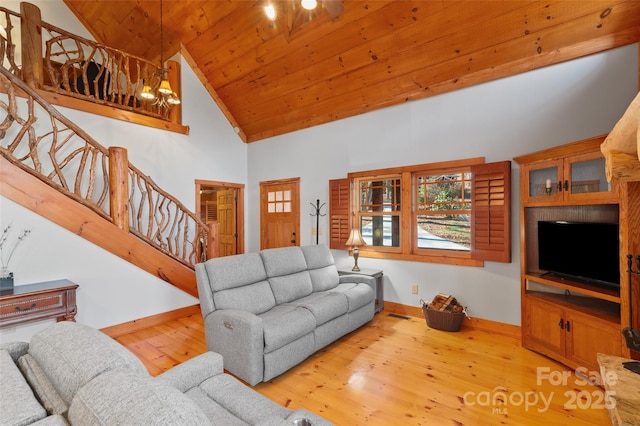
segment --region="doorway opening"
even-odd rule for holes
[[[244,185],[240,184],[201,180],[196,180],[196,214],[208,225],[215,224],[217,229],[217,236],[212,236],[217,243],[217,247],[209,247],[210,257],[220,257],[244,253]]]

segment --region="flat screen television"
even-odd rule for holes
[[[619,243],[619,224],[605,223],[553,221],[538,221],[538,227],[539,269],[561,277],[608,287],[620,288]]]

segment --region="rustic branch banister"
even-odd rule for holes
[[[26,82],[29,87],[88,101],[93,103],[112,107],[179,124],[181,119],[180,105],[170,108],[140,100],[138,94],[145,82],[153,83],[159,74],[159,65],[148,60],[76,35],[41,20],[40,9],[33,4],[21,2],[20,15],[0,6],[0,10],[7,24],[7,37],[0,36],[0,56],[2,62],[9,64],[9,71]],[[169,61],[167,68],[172,86],[179,95],[179,65],[174,61]],[[17,63],[13,20],[20,20],[22,63]]]
[[[5,114],[0,121],[0,153],[9,161],[111,221],[123,230],[128,231],[192,269],[194,264],[207,258],[209,238],[207,225],[175,198],[162,189],[146,175],[129,163],[124,148],[105,148],[46,102],[40,95],[14,76],[5,67],[0,67],[0,108]]]

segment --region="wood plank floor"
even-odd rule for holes
[[[368,324],[315,354],[304,362],[271,381],[254,386],[255,390],[284,406],[294,409],[302,407],[314,412],[339,425],[610,425],[603,388],[590,384],[559,363],[522,348],[518,339],[478,330],[463,328],[458,334],[428,329],[423,318],[402,318],[381,312]],[[177,320],[115,338],[142,359],[152,375],[157,375],[175,365],[206,351],[202,318],[198,315],[191,315]]]

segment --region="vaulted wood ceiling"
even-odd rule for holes
[[[343,0],[344,11],[334,19],[321,5],[315,13],[308,13],[289,0],[272,0],[279,12],[275,24],[265,18],[262,1],[238,0],[163,0],[164,59],[180,50],[242,138],[250,142],[515,74],[636,42],[640,36],[640,0],[560,1]],[[160,1],[150,0],[64,0],[67,5],[98,41],[142,57],[158,60],[160,53]]]

